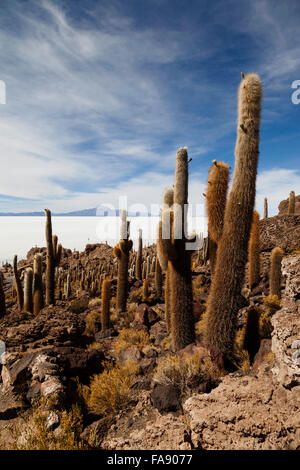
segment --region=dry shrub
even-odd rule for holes
[[[89,301],[88,306],[89,308],[93,308],[101,305],[101,299],[99,298],[94,298]]]
[[[92,311],[88,313],[85,319],[85,325],[86,323],[84,335],[89,336],[94,336],[95,334],[98,330],[97,324],[98,324],[98,326],[101,321],[101,316],[100,311],[96,310],[92,310]]]
[[[273,329],[270,316],[266,313],[261,313],[260,317],[259,318],[259,334],[261,338],[262,339],[266,338],[269,339],[271,338],[271,334]]]
[[[207,312],[203,312],[200,319],[196,324],[195,326],[196,330],[196,333],[201,336],[202,339],[205,335],[205,333],[207,318]]]
[[[58,428],[53,430],[49,427],[48,423],[49,411],[45,411],[44,406],[41,402],[37,402],[34,406],[32,414],[28,416],[25,415],[21,416],[21,422],[15,425],[10,427],[10,433],[13,439],[12,450],[79,450],[88,449],[88,445],[80,441],[80,435],[83,429],[83,421],[81,412],[79,407],[74,405],[70,411],[55,411],[59,418],[60,424]]]
[[[122,351],[134,345],[140,350],[141,350],[151,342],[150,337],[148,333],[142,330],[127,329],[123,329],[120,334],[114,345],[114,350],[115,354],[119,354]]]
[[[246,326],[244,326],[244,327],[236,332],[234,347],[234,352],[235,362],[234,360],[235,365],[239,370],[245,374],[245,375],[249,373],[250,369],[250,357],[248,352],[244,347],[246,330]]]
[[[158,383],[168,385],[174,385],[178,387],[181,393],[185,392],[189,384],[194,377],[199,377],[199,382],[210,380],[215,383],[221,375],[209,358],[203,358],[197,352],[192,355],[188,354],[180,355],[168,355],[158,360],[158,363],[154,373],[153,380]]]
[[[277,295],[270,295],[268,296],[263,298],[263,302],[266,307],[267,307],[269,315],[275,313],[275,311],[281,308],[281,299],[279,299]]]
[[[94,412],[98,414],[106,414],[111,412],[115,412],[128,404],[132,397],[132,391],[131,389],[139,372],[139,366],[133,361],[127,361],[126,363],[113,366],[111,363],[104,363],[105,370],[100,374],[94,376],[90,385],[90,394],[88,402],[89,408]]]
[[[143,287],[141,287],[137,289],[129,294],[129,302],[135,303],[138,304],[143,302]]]
[[[83,297],[72,301],[70,306],[69,309],[72,313],[76,313],[77,314],[81,313],[87,309],[88,307],[89,302],[89,298],[87,297]]]

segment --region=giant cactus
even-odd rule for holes
[[[214,271],[216,260],[217,247],[223,231],[224,216],[228,186],[229,178],[229,167],[223,162],[218,162],[214,160],[209,172],[206,193],[206,206],[208,218],[208,228],[210,248],[209,250],[210,268],[212,274]]]
[[[132,240],[129,240],[129,221],[126,220],[126,211],[123,210],[121,213],[121,238],[119,243],[115,246],[113,251],[114,255],[118,260],[118,269],[117,292],[117,311],[122,312],[126,310],[126,306],[128,293],[128,271],[129,255],[132,248]]]
[[[257,211],[253,211],[253,216],[250,235],[249,246],[249,287],[251,291],[252,287],[258,284],[260,279],[260,244],[259,221],[259,215]]]
[[[36,316],[39,312],[44,306],[43,286],[42,277],[42,256],[40,253],[36,253],[34,257],[33,270],[34,281],[33,283],[34,287],[33,294],[33,312]]]
[[[182,148],[177,151],[176,162],[174,192],[174,202],[172,210],[169,208],[164,209],[162,213],[162,237],[160,241],[160,247],[163,252],[163,257],[168,260],[168,271],[170,290],[170,325],[172,344],[174,351],[178,351],[194,341],[195,335],[194,327],[192,285],[191,272],[191,252],[186,250],[186,229],[187,219],[186,214],[188,195],[188,156],[186,148]],[[168,238],[165,238],[169,228],[171,232]]]
[[[49,209],[45,209],[46,217],[46,239],[47,249],[46,272],[46,305],[55,305],[55,263],[53,247],[52,228],[51,216],[51,212]]]
[[[261,105],[262,89],[261,82],[258,76],[254,74],[248,74],[242,78],[239,90],[237,140],[235,151],[235,165],[232,188],[226,204],[222,237],[219,242],[216,265],[208,300],[207,317],[205,332],[205,342],[224,361],[225,367],[230,366],[232,361],[236,319],[237,313],[240,307],[241,291],[244,278],[248,252],[248,247],[255,197],[256,178],[259,149],[259,132]]]

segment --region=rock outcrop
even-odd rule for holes
[[[286,252],[290,252],[300,248],[300,215],[282,215],[260,220],[260,247],[261,251],[271,251],[276,246],[278,246]]]
[[[289,198],[287,198],[287,199],[280,202],[278,206],[279,214],[280,215],[287,214],[288,212]],[[295,214],[300,214],[300,195],[297,195],[295,198]]]

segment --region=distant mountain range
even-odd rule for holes
[[[52,212],[52,216],[83,216],[120,216],[120,210],[112,211],[111,209],[104,207],[100,207],[102,208],[97,208],[85,209],[77,211],[74,211],[66,213],[58,213]],[[45,216],[45,211],[39,212],[22,212],[18,213],[10,212],[4,213],[6,212],[0,212],[0,216],[39,216]],[[126,214],[130,217],[139,216],[152,216],[148,213],[130,213]]]

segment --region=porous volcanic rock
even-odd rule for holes
[[[274,247],[278,246],[287,252],[300,248],[300,215],[281,215],[260,220],[260,247],[261,251],[271,251]]]

